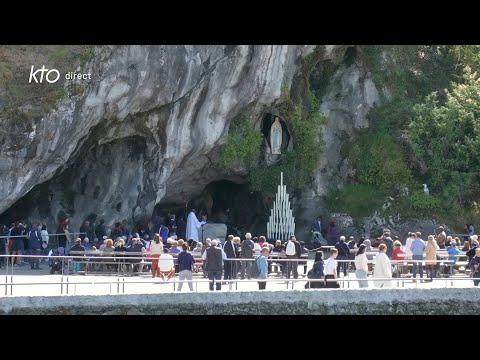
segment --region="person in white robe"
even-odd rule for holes
[[[191,209],[193,210],[189,213],[187,220],[186,237],[185,241],[186,240],[187,241],[191,239],[198,242],[199,240],[198,231],[201,225],[205,224],[205,221],[199,222],[195,213],[195,209]]]
[[[379,252],[375,259],[375,263],[373,273],[373,278],[382,279],[392,279],[392,270],[391,263],[388,257],[385,252],[387,248],[385,244],[381,243],[378,248]],[[374,281],[374,285],[379,288],[390,287],[391,285],[391,280],[378,280]]]

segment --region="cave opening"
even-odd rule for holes
[[[251,232],[255,236],[265,234],[268,217],[268,211],[261,193],[251,191],[248,184],[241,184],[226,180],[221,180],[212,182],[204,189],[205,198],[209,199],[209,204],[205,204],[208,216],[212,222],[223,223],[229,223],[234,228],[239,230],[242,236],[247,232]],[[227,214],[227,209],[230,209],[229,214]],[[210,210],[207,209],[210,205]]]
[[[246,183],[236,183],[229,180],[218,180],[210,183],[206,186],[200,195],[189,200],[187,204],[169,204],[163,203],[157,204],[154,210],[154,223],[164,221],[169,213],[176,214],[177,218],[185,217],[193,207],[197,210],[197,215],[199,218],[203,214],[207,215],[207,223],[224,223],[234,228],[240,232],[233,231],[234,235],[239,235],[243,237],[246,232],[252,233],[252,236],[266,235],[266,224],[268,221],[268,207],[262,194],[257,192],[252,192]],[[230,209],[228,216],[227,209]]]
[[[277,115],[272,114],[267,112],[262,119],[261,127],[261,131],[264,136],[267,140],[268,145],[270,148],[270,131],[273,124]],[[290,140],[290,134],[287,126],[284,120],[279,117],[280,122],[282,127],[282,144],[281,149],[282,153],[286,151]]]

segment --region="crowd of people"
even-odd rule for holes
[[[201,258],[203,275],[210,279],[209,290],[220,290],[223,282],[233,279],[257,279],[260,290],[266,289],[266,280],[272,271],[272,260],[280,267],[282,276],[287,279],[299,277],[298,266],[303,265],[305,275],[307,271],[308,248],[293,235],[286,241],[277,240],[270,244],[264,236],[254,237],[247,232],[243,240],[237,236],[230,235],[225,239],[207,239],[202,243],[198,236],[198,229],[206,219],[199,220],[193,208],[186,221],[181,217],[177,223],[175,215],[170,214],[164,219],[160,219],[152,229],[144,222],[132,233],[124,223],[116,222],[110,230],[101,219],[96,225],[87,220],[80,227],[76,241],[70,232],[68,219],[61,220],[56,231],[56,245],[50,249],[49,255],[73,254],[73,271],[78,272],[85,269],[92,271],[116,271],[120,269],[136,274],[144,272],[145,263],[142,259],[142,254],[147,254],[148,262],[147,269],[152,275],[168,281],[177,274],[181,281],[187,280],[189,288],[193,290],[192,281],[193,273],[200,268],[196,260]],[[409,232],[404,246],[397,236],[391,236],[389,231],[372,240],[361,237],[357,241],[352,237],[340,236],[337,242],[335,222],[330,222],[327,238],[330,245],[328,259],[324,260],[324,253],[316,250],[314,264],[308,273],[307,288],[335,288],[340,286],[336,280],[342,273],[345,278],[350,270],[354,271],[360,288],[370,286],[367,280],[370,274],[376,287],[389,287],[391,277],[404,275],[409,269],[398,262],[410,261],[412,265],[412,279],[416,280],[417,272],[423,282],[423,262],[431,281],[440,274],[439,250],[449,255],[443,270],[446,277],[451,274],[460,256],[464,255],[476,287],[480,281],[480,247],[472,225],[466,226],[463,247],[459,237],[447,236],[443,228],[439,228],[438,234],[428,236],[425,242],[420,232]],[[11,254],[47,255],[50,237],[45,224],[34,223],[28,228],[25,223],[16,222],[9,228],[0,225],[0,235],[8,239],[6,251]],[[133,253],[131,259],[100,261],[95,256],[112,256]],[[39,268],[39,258],[31,258],[28,262],[32,270]],[[20,256],[14,258],[13,266],[21,266],[23,262]],[[320,218],[315,222],[316,230],[321,230]],[[59,271],[50,260],[51,272]]]
[[[409,232],[404,246],[395,235],[393,239],[388,231],[376,239],[373,245],[369,239],[361,238],[356,243],[352,236],[346,244],[345,237],[341,236],[339,240],[330,251],[330,258],[324,263],[322,253],[318,252],[312,269],[309,274],[311,279],[325,279],[325,282],[310,282],[306,287],[338,287],[337,282],[326,282],[329,278],[333,279],[340,276],[341,272],[346,276],[348,267],[352,265],[360,288],[368,287],[368,274],[372,273],[373,282],[376,287],[389,287],[391,278],[395,275],[400,276],[410,268],[404,265],[406,261],[412,263],[412,279],[416,282],[417,271],[422,282],[424,272],[423,265],[425,262],[427,273],[430,277],[424,281],[431,281],[440,275],[441,262],[444,262],[444,276],[450,276],[457,264],[458,259],[464,255],[467,265],[465,270],[469,269],[476,287],[480,282],[480,249],[477,235],[465,234],[463,246],[460,251],[460,238],[446,235],[444,228],[440,226],[438,234],[428,236],[427,241],[423,241],[421,232]],[[370,261],[375,257],[374,266]],[[443,261],[441,254],[447,256]]]

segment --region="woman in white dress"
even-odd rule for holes
[[[368,287],[368,283],[366,280],[368,276],[368,260],[366,254],[365,255],[366,245],[364,244],[360,244],[357,252],[355,258],[355,274],[358,280],[359,286],[361,288],[363,288]]]
[[[377,256],[376,256],[374,269],[373,272],[373,278],[382,279],[392,279],[392,272],[391,263],[388,257],[385,252],[388,247],[383,243],[378,246],[379,251]],[[391,280],[377,280],[379,281],[374,281],[374,285],[381,288],[386,287],[391,287]]]

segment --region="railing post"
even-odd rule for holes
[[[8,273],[9,261],[10,257],[7,256],[6,259],[6,265],[5,282],[5,296],[9,295],[8,294]]]
[[[11,269],[10,282],[10,294],[12,297],[13,293],[13,271],[14,273],[13,260],[12,263]]]

